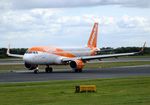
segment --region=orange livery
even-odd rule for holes
[[[117,54],[101,55],[97,55],[97,51],[98,53],[100,50],[97,46],[98,28],[98,23],[95,23],[93,28],[89,39],[87,45],[87,47],[83,48],[58,48],[47,46],[36,46],[28,49],[24,55],[11,54],[9,50],[11,49],[9,48],[8,47],[7,54],[8,56],[19,57],[23,58],[25,67],[30,70],[34,70],[34,73],[38,73],[38,65],[46,65],[45,71],[47,72],[51,72],[54,70],[50,66],[55,64],[56,65],[64,65],[68,64],[75,72],[82,72],[83,67],[86,62],[91,60],[98,59],[98,60],[108,58],[122,56],[130,55],[134,55],[142,52],[143,50],[142,48],[142,50],[138,52],[126,53]],[[144,45],[143,48],[145,45],[144,43]]]

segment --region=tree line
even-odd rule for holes
[[[137,52],[142,48],[140,47],[122,47],[116,48],[108,47],[104,47],[100,49],[102,50],[98,53],[101,54],[107,54],[122,53]],[[26,52],[27,48],[12,48],[14,49],[10,49],[10,52],[14,54],[18,54],[22,55]],[[7,58],[8,57],[6,53],[7,51],[7,49],[5,48],[0,48],[0,58]],[[150,47],[146,47],[144,50],[143,54],[150,55]]]
[[[108,47],[105,47],[101,48],[102,53],[101,51],[100,54],[111,54],[120,53],[124,53],[137,52],[141,50],[141,47],[124,47],[114,48]],[[148,55],[150,55],[150,47],[145,47],[143,53],[143,54]]]
[[[22,55],[26,52],[27,48],[12,48],[14,49],[10,49],[10,52],[14,54],[18,54]],[[8,57],[6,53],[7,51],[7,49],[5,48],[0,48],[0,58],[7,58]]]

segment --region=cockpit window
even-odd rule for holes
[[[26,54],[38,54],[38,52],[36,51],[27,51]]]

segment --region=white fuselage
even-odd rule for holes
[[[46,65],[59,64],[63,64],[62,62],[62,58],[69,57],[76,57],[87,56],[91,56],[92,50],[89,48],[64,48],[60,49],[63,51],[57,51],[57,49],[53,48],[54,49],[49,49],[46,51],[40,51],[36,50],[38,51],[34,50],[36,51],[32,50],[32,51],[29,50],[25,53],[23,58],[24,62],[32,64],[41,65]],[[71,56],[68,55],[73,55]]]

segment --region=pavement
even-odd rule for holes
[[[82,73],[74,73],[73,71],[64,69],[65,70],[61,69],[54,70],[54,72],[52,73],[47,73],[43,72],[43,71],[38,74],[34,74],[33,71],[23,70],[14,72],[4,73],[0,73],[0,81],[1,83],[6,82],[24,82],[39,81],[43,81],[60,80],[79,80],[90,79],[107,78],[119,78],[123,77],[140,76],[150,76],[150,65],[145,65],[143,66],[127,66],[111,68],[107,68],[89,69],[84,69]]]

